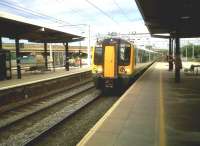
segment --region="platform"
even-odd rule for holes
[[[54,72],[53,71],[49,72],[39,73],[34,73],[34,72],[30,74],[22,75],[22,79],[15,79],[0,81],[0,91],[3,90],[17,87],[26,85],[35,83],[49,80],[59,78],[66,76],[70,76],[70,75],[83,72],[90,71],[90,68],[88,67],[83,68],[72,69],[69,71],[64,70],[66,69],[59,69]]]
[[[200,145],[200,115],[199,117],[200,109],[200,76],[187,75],[182,72],[182,79],[181,83],[174,83],[174,73],[168,71],[168,63],[155,63],[129,88],[126,92],[98,122],[84,137],[77,146],[195,146]]]

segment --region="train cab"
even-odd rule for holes
[[[112,88],[122,80],[122,78],[126,78],[132,74],[134,69],[135,62],[134,55],[134,49],[132,44],[124,40],[115,38],[109,38],[111,39],[106,39],[104,40],[94,48],[93,49],[92,68],[92,72],[94,76],[96,86],[99,87],[110,87]]]
[[[110,39],[105,39],[99,43],[93,48],[92,57],[92,72],[96,87],[101,89],[105,88],[109,88],[125,86],[129,85],[134,78],[140,71],[141,70],[145,68],[154,62],[158,57],[158,53],[148,49],[144,48],[137,48],[131,43],[127,41],[120,38],[108,38]]]

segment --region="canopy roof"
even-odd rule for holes
[[[0,12],[0,36],[5,37],[7,37],[13,39],[17,38],[20,39],[24,39],[32,42],[45,43],[43,42],[50,43],[59,43],[70,42],[79,41],[84,39],[84,37],[77,35],[73,34],[58,30],[55,29],[47,26],[44,26],[33,24],[22,18],[14,15],[11,15],[7,13]]]
[[[168,33],[172,36],[187,37],[199,37],[200,35],[200,27],[199,12],[200,0],[135,0],[142,15],[146,25],[152,35],[157,34],[161,34]]]

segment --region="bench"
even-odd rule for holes
[[[189,72],[193,73],[193,75],[198,75],[198,70],[200,69],[198,69],[200,66],[200,65],[194,65],[192,64],[189,69],[185,69],[184,71],[188,73]],[[196,68],[196,69],[195,70],[195,68]],[[196,72],[195,73],[195,71],[196,71]]]
[[[43,72],[46,71],[46,67],[44,66],[30,66],[29,68],[24,71],[29,72],[27,71],[33,72],[40,71],[41,73],[45,73]]]
[[[200,66],[200,65],[194,65],[192,64],[190,68],[190,69],[195,75],[195,67],[196,69],[196,75],[198,75],[198,69]]]

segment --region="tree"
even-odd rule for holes
[[[192,58],[193,52],[193,46],[194,48],[194,57],[196,58],[200,58],[200,45],[195,45],[191,43],[187,45],[182,47],[181,50],[181,54],[182,52],[183,57],[186,57],[186,48],[187,50],[187,57]]]

